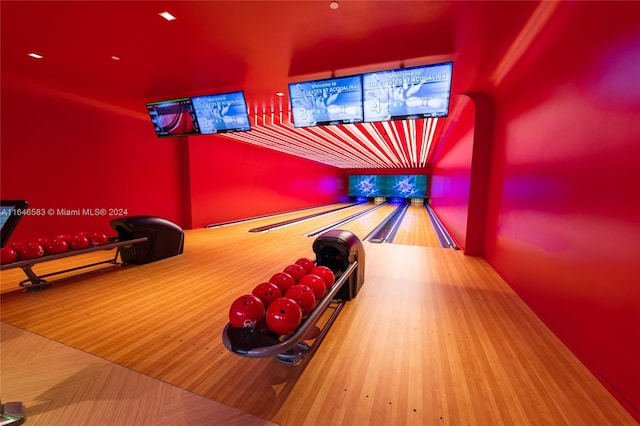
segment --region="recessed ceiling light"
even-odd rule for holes
[[[43,56],[33,52],[29,53],[28,56],[29,56],[36,59],[42,59],[43,57]]]
[[[172,15],[172,14],[167,11],[163,12],[158,14],[168,21],[171,21],[176,19],[176,17]]]
[[[121,58],[119,56],[113,55],[112,54],[111,59],[115,61],[119,61]]]
[[[277,92],[276,95],[277,96],[281,97],[285,95],[284,94],[283,92]]]
[[[335,10],[339,8],[339,3],[336,1],[331,1],[329,5],[331,9]]]

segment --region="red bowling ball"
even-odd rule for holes
[[[95,232],[94,237],[98,242],[98,245],[105,245],[109,243],[109,239],[107,235],[103,233],[96,233]]]
[[[306,316],[315,306],[316,302],[316,298],[312,289],[305,285],[298,284],[293,286],[286,292],[285,297],[289,298],[295,301],[300,306],[303,316]]]
[[[72,238],[73,238],[72,235],[68,234],[61,234],[54,237],[56,239],[63,239],[68,245]]]
[[[293,277],[296,283],[300,283],[299,282],[306,274],[305,268],[298,264],[291,264],[286,267],[283,272],[287,273]]]
[[[19,248],[23,246],[24,246],[25,243],[20,241],[13,241],[8,244],[8,246],[12,248],[17,252],[18,252]]]
[[[312,290],[317,301],[323,297],[327,290],[326,285],[323,279],[315,274],[310,274],[305,276],[301,279],[299,284],[305,285],[312,289]]]
[[[284,295],[288,289],[292,286],[296,284],[295,280],[292,276],[285,272],[278,272],[272,276],[269,280],[269,282],[276,284]]]
[[[17,250],[19,260],[26,260],[33,259],[41,257],[45,254],[44,248],[39,243],[30,242],[23,245]]]
[[[69,248],[67,242],[62,238],[53,238],[47,242],[44,246],[45,254],[48,255],[58,254],[66,252]]]
[[[88,248],[90,245],[88,238],[85,235],[85,233],[80,233],[73,235],[69,242],[68,243],[69,248],[72,250],[79,250]]]
[[[282,335],[288,335],[295,331],[300,325],[302,318],[302,311],[299,305],[293,300],[286,297],[277,299],[267,308],[266,317],[266,323],[268,328],[275,333]]]
[[[263,320],[265,313],[265,307],[262,301],[257,296],[250,294],[249,294],[238,297],[232,304],[229,311],[229,320],[232,327],[239,328],[254,328]]]
[[[294,263],[301,266],[305,269],[305,273],[308,274],[313,270],[315,266],[315,262],[308,258],[304,257],[299,259]]]
[[[44,247],[50,240],[49,238],[43,237],[39,237],[34,239],[30,242],[33,242],[37,244],[39,244]]]
[[[327,290],[333,286],[335,282],[335,276],[332,270],[325,266],[316,266],[311,272],[311,274],[319,276],[324,280]]]
[[[89,241],[89,246],[92,247],[100,245],[104,245],[108,243],[108,237],[103,233],[96,232],[92,233],[89,233],[85,235],[86,237]]]
[[[252,294],[260,299],[267,308],[272,302],[278,298],[283,296],[283,294],[279,287],[275,284],[270,282],[264,282],[259,284],[253,289]]]
[[[17,252],[12,247],[6,246],[1,248],[0,253],[0,263],[2,264],[6,264],[11,263],[16,261],[18,256]]]

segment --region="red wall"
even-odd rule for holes
[[[337,201],[344,192],[342,173],[339,169],[276,151],[233,140],[224,136],[213,135],[190,138],[188,148],[191,190],[192,227],[200,227],[216,223],[333,203]]]
[[[433,153],[429,159],[429,164],[431,168],[430,191],[430,205],[459,248],[465,250],[467,239],[467,226],[469,218],[469,198],[471,183],[471,167],[474,138],[475,114],[475,108],[471,99],[463,95],[456,95],[452,101],[451,109],[442,143],[434,149]]]
[[[153,133],[153,129],[142,105],[142,111],[123,110],[100,102],[37,86],[8,85],[3,79],[1,99],[1,141],[2,145],[1,170],[1,199],[26,199],[36,212],[44,212],[44,216],[23,216],[11,239],[27,240],[37,236],[48,236],[79,231],[102,231],[110,235],[116,235],[109,225],[109,220],[117,216],[132,215],[157,215],[182,224],[181,170],[178,159],[180,140],[158,140]],[[66,216],[58,213],[58,209],[102,209],[109,209],[103,216]],[[125,209],[113,213],[110,209]]]
[[[530,46],[523,47],[522,56],[490,94],[494,101],[495,115],[484,251],[486,258],[518,293],[612,392],[636,419],[640,420],[640,282],[638,275],[640,244],[640,146],[640,86],[638,78],[640,67],[640,3],[568,2],[561,4]],[[471,173],[469,137],[463,131],[446,139],[446,153],[433,164],[432,195],[438,212],[447,218],[458,239],[463,230],[467,179]]]

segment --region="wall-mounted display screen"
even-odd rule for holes
[[[452,75],[452,62],[439,64],[369,73],[363,75],[364,122],[370,122],[437,117],[444,117],[448,116]]]
[[[294,83],[289,83],[289,91],[294,123],[295,127],[357,123],[363,121],[362,92],[362,75],[353,76]]]
[[[199,127],[196,118],[191,99],[189,98],[182,98],[173,100],[149,103],[147,104],[147,108],[156,132],[157,136],[161,137],[174,136],[185,136],[189,135],[200,134]]]
[[[199,128],[201,134],[208,134],[232,132],[247,131],[251,130],[245,98],[242,91],[228,93],[193,97],[192,102]]]

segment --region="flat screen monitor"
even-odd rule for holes
[[[25,210],[28,206],[27,202],[23,200],[0,200],[0,221],[1,247],[4,247],[8,241],[12,233],[15,229],[23,215]]]
[[[251,130],[246,102],[243,90],[229,93],[199,96],[192,98],[192,103],[198,123],[200,134],[212,134],[232,132],[247,131]]]
[[[376,72],[363,74],[364,122],[374,122],[405,119],[444,117],[448,116],[452,75],[452,62],[439,64]]]
[[[387,196],[391,197],[410,198],[426,198],[427,184],[427,175],[390,175],[386,176]]]
[[[294,123],[294,127],[304,127],[324,125],[346,124],[363,122],[362,91],[362,80],[361,75],[351,76],[303,82],[289,83],[289,92]]]
[[[387,192],[385,176],[377,175],[350,175],[348,185],[348,195],[355,197],[385,197]]]
[[[183,136],[196,135],[200,133],[192,102],[190,98],[179,99],[149,103],[146,105],[156,132],[157,136],[162,137]]]

